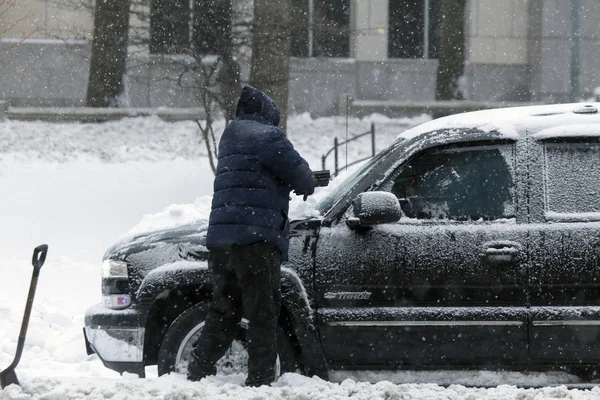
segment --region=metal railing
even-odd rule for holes
[[[334,139],[334,143],[333,147],[326,152],[321,158],[322,162],[322,169],[325,170],[326,168],[326,162],[327,158],[333,151],[334,155],[334,171],[331,176],[336,176],[340,172],[339,163],[339,153],[338,148],[346,144],[354,141],[364,136],[371,135],[371,139],[372,155],[356,160],[346,164],[344,168],[346,168],[375,156],[376,152],[375,131],[375,125],[373,122],[369,131],[356,135],[355,135],[348,139],[340,142],[336,136]]]

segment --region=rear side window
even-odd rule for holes
[[[392,191],[399,199],[403,211],[407,217],[421,219],[438,219],[464,221],[471,220],[493,220],[515,217],[514,180],[514,146],[509,144],[472,147],[464,147],[425,152],[419,155],[406,165],[394,181]]]
[[[545,185],[546,211],[566,214],[596,213],[600,212],[600,143],[579,142],[575,143],[545,143]]]

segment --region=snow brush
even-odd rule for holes
[[[331,175],[329,170],[321,170],[319,171],[313,171],[313,177],[316,181],[317,182],[317,186],[324,187],[324,186],[328,186],[329,182],[331,179]]]
[[[0,388],[3,389],[12,384],[20,385],[16,374],[15,369],[20,360],[25,342],[26,334],[38,280],[40,270],[45,261],[48,249],[48,245],[44,244],[34,248],[32,262],[33,266],[33,270],[31,282],[24,313],[20,332],[15,356],[10,366],[1,372],[0,373]]]

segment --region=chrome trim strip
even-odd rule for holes
[[[415,326],[520,326],[524,325],[524,322],[518,321],[332,321],[325,324],[331,326],[360,326],[364,327],[379,326],[408,326],[406,327]]]
[[[543,321],[532,321],[532,326],[600,326],[600,320],[545,320]]]

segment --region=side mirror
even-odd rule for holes
[[[401,208],[398,200],[396,196],[387,192],[380,192],[379,191],[362,193],[357,196],[353,203],[354,217],[348,219],[348,225],[351,227],[366,227],[378,224],[392,223],[397,221],[401,218],[402,214]]]

